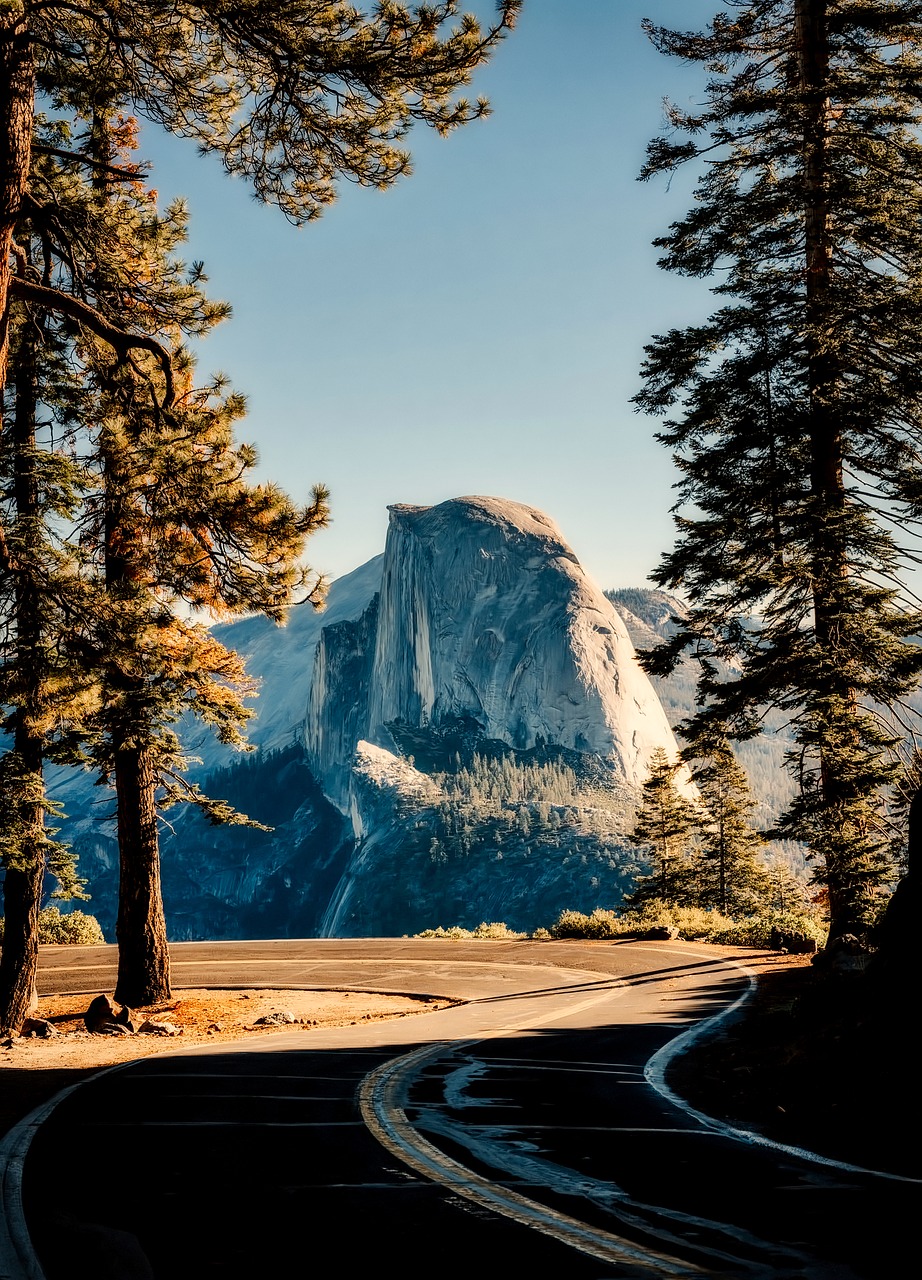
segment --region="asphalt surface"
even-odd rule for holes
[[[311,1271],[415,1277],[508,1276],[511,1265],[533,1276],[616,1277],[727,1276],[819,1280],[888,1280],[908,1273],[920,1203],[920,1184],[846,1170],[743,1140],[706,1123],[653,1087],[644,1072],[652,1057],[686,1028],[734,1004],[748,981],[738,966],[690,944],[470,943],[362,940],[357,942],[186,944],[174,947],[174,986],[322,986],[454,996],[467,1004],[411,1019],[281,1035],[236,1052],[200,1050],[161,1056],[104,1073],[62,1100],[35,1132],[25,1156],[22,1192],[25,1225],[46,1280],[285,1276]],[[111,950],[91,948],[48,957],[41,976],[44,991],[97,991],[110,986]]]

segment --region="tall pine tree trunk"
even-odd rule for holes
[[[171,996],[169,957],[161,889],[156,791],[157,774],[149,722],[143,719],[144,682],[129,670],[115,672],[118,696],[122,701],[118,723],[111,729],[117,806],[117,833],[119,848],[119,905],[116,930],[119,953],[116,998],[131,1006],[148,1005]],[[130,486],[114,458],[105,459],[105,584],[116,609],[121,601],[129,608],[135,588],[131,561]],[[131,641],[143,642],[140,637],[131,635]]]
[[[34,101],[34,70],[32,49],[22,4],[13,0],[0,8],[0,391],[6,384],[9,341],[9,298],[11,245],[29,175]]]
[[[143,705],[144,684],[120,673],[119,681],[128,710],[125,721],[129,729],[112,729],[119,854],[119,901],[116,930],[119,954],[116,998],[129,1006],[146,1006],[171,997],[170,964],[161,886],[156,793],[157,772],[152,747],[136,745],[150,735],[151,726],[143,721],[133,722],[131,708],[135,698]],[[132,561],[132,509],[130,482],[114,457],[106,455],[104,473],[105,496],[105,585],[114,602],[131,599],[139,573]],[[96,163],[93,185],[99,201],[109,199],[102,167],[112,162],[109,105],[104,99],[93,112],[90,133],[90,155]]]
[[[7,816],[15,831],[15,850],[6,866],[4,882],[4,937],[0,967],[0,1030],[17,1031],[36,1003],[36,979],[38,956],[38,916],[41,904],[46,859],[43,766],[44,737],[41,723],[45,673],[42,646],[41,607],[31,552],[39,546],[41,513],[36,470],[36,413],[37,405],[35,351],[37,332],[30,321],[23,325],[16,378],[16,408],[11,430],[13,457],[13,495],[16,521],[15,558],[11,567],[15,582],[16,672],[17,698],[13,757],[19,794],[8,797],[11,811]]]
[[[23,798],[17,806],[16,819],[25,828],[15,865],[6,867],[3,884],[4,934],[0,962],[0,1031],[6,1034],[18,1032],[24,1020],[34,1009],[37,1003],[36,982],[38,959],[38,919],[41,903],[45,868],[44,843],[44,809],[40,800]],[[24,778],[41,778],[41,749],[27,732],[17,733],[15,751]]]
[[[809,403],[810,488],[813,514],[812,585],[815,638],[823,676],[817,694],[826,704],[825,714],[839,717],[836,729],[819,748],[820,782],[827,822],[820,851],[825,862],[830,912],[830,939],[843,934],[864,932],[866,903],[854,865],[860,853],[849,846],[858,834],[851,802],[855,799],[848,781],[847,750],[860,746],[854,718],[858,700],[847,676],[848,655],[838,637],[844,611],[848,609],[848,551],[845,532],[846,496],[843,472],[843,439],[837,408],[838,361],[828,349],[832,266],[828,194],[829,67],[828,0],[796,0],[795,14],[799,83],[803,105],[803,164],[807,371]]]
[[[156,772],[150,748],[114,744],[114,752],[120,868],[119,905],[116,929],[119,953],[116,999],[132,1007],[152,1004],[171,996],[170,963],[161,893],[158,832],[155,798]]]

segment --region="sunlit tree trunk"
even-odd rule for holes
[[[161,892],[159,848],[155,794],[156,777],[150,749],[114,743],[114,751],[120,866],[119,908],[116,927],[119,955],[116,999],[132,1007],[153,1004],[170,996],[170,964]]]
[[[34,98],[34,71],[32,51],[22,4],[12,0],[0,6],[0,390],[6,385],[9,343],[9,295],[11,251],[14,229],[20,214],[23,194],[27,187],[30,164]]]
[[[36,466],[36,331],[31,320],[23,325],[16,372],[16,410],[9,428],[13,455],[13,500],[16,522],[14,563],[10,567],[14,582],[16,683],[18,687],[13,750],[18,793],[7,800],[10,808],[7,818],[15,831],[16,849],[6,866],[3,889],[5,925],[0,967],[0,1030],[16,1032],[35,1006],[38,951],[38,923],[46,861],[43,768],[44,737],[42,728],[43,670],[41,607],[30,551],[35,549],[41,536],[41,517]]]

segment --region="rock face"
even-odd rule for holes
[[[377,593],[359,618],[340,622],[324,628],[318,641],[314,660],[305,728],[305,737],[311,769],[321,781],[325,793],[345,812],[349,810],[352,767],[357,744],[366,734],[379,598]]]
[[[317,649],[307,717],[306,740],[309,761],[329,797],[345,811],[350,803],[351,761],[360,739],[391,751],[412,741],[415,730],[465,730],[523,751],[546,744],[600,756],[628,785],[639,786],[646,777],[649,755],[658,746],[675,753],[674,739],[655,692],[639,666],[627,630],[612,604],[586,575],[556,525],[538,510],[501,499],[473,497],[450,500],[434,507],[392,506],[379,598],[357,620],[325,629]]]
[[[510,501],[469,496],[430,507],[392,506],[385,553],[332,585],[325,614],[295,608],[285,629],[255,617],[215,630],[242,655],[261,688],[249,734],[255,753],[237,757],[198,724],[183,727],[184,746],[202,762],[192,775],[211,793],[274,830],[210,826],[194,812],[181,813],[162,837],[162,872],[168,927],[172,939],[401,934],[441,923],[471,925],[493,918],[523,929],[552,923],[562,909],[616,905],[645,864],[629,840],[631,809],[654,748],[677,751],[669,724],[615,607],[586,575],[556,525],[543,513]],[[91,908],[111,938],[115,918],[117,853],[108,800],[88,775],[58,770],[51,791],[69,813],[68,830],[93,896]]]

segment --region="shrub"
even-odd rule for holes
[[[597,908],[591,915],[565,909],[550,930],[551,935],[556,938],[575,938],[610,939],[630,932],[633,926],[622,927],[623,917],[616,916],[614,912]]]
[[[564,910],[550,931],[552,937],[560,938],[610,939],[641,934],[655,927],[667,927],[677,930],[680,938],[718,944],[767,948],[773,927],[784,933],[800,933],[822,945],[826,931],[825,923],[816,917],[791,913],[768,912],[747,918],[734,920],[714,910],[694,907],[680,907],[665,903],[661,900],[652,900],[641,907],[618,914],[608,910],[597,909],[588,916],[580,912]]]
[[[463,939],[493,939],[518,940],[524,938],[525,934],[510,930],[504,922],[483,922],[473,930],[469,930],[460,926],[451,926],[447,929],[440,926],[417,933],[413,937],[422,939],[439,938],[456,940]]]
[[[39,942],[43,944],[76,945],[90,945],[101,944],[105,941],[102,930],[96,918],[79,910],[64,913],[55,905],[49,905],[39,912]],[[0,944],[3,939],[4,920],[0,916]]]
[[[708,941],[730,945],[745,945],[768,949],[770,936],[773,929],[785,934],[799,934],[815,941],[820,948],[824,945],[827,932],[826,922],[814,916],[792,913],[773,912],[740,921],[731,922],[726,930],[720,931]]]

